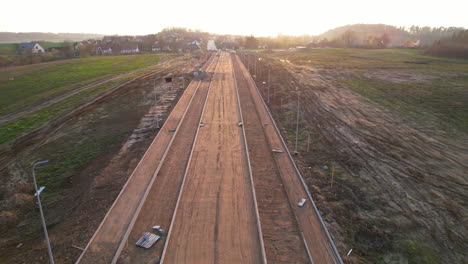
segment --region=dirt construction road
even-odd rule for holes
[[[292,158],[288,152],[288,149],[280,134],[259,93],[252,78],[245,67],[240,63],[240,59],[237,56],[234,58],[236,67],[240,72],[237,76],[241,93],[250,93],[250,96],[254,103],[254,106],[250,106],[250,115],[257,115],[263,128],[263,132],[259,127],[257,133],[264,133],[266,142],[270,145],[270,149],[278,149],[283,152],[273,155],[276,164],[277,172],[280,176],[282,183],[301,233],[301,238],[308,252],[309,258],[311,263],[340,263],[341,261],[331,238],[328,233],[312,200],[312,197],[307,188]],[[302,208],[296,204],[303,198],[308,200]],[[247,85],[240,85],[245,81]],[[249,107],[247,103],[245,108]],[[265,156],[269,153],[264,153]]]
[[[162,261],[164,263],[262,263],[264,257],[253,194],[248,162],[246,158],[242,126],[237,125],[241,121],[229,54],[222,54],[220,66],[214,74],[211,87],[202,118],[204,125],[199,130],[188,167],[175,215]]]
[[[133,224],[128,229],[128,236],[123,241],[122,251],[117,252],[119,259],[118,263],[149,263],[160,258],[164,245],[164,236],[150,251],[140,247],[136,247],[133,243],[127,243],[127,241],[137,241],[142,235],[142,231],[148,231],[156,224],[161,226],[166,230],[170,225],[177,201],[178,196],[188,161],[200,120],[210,86],[211,82],[207,79],[201,83],[188,110],[184,121],[181,125],[162,166],[150,187],[150,189],[140,210],[137,215]],[[214,59],[206,70],[210,75],[218,65],[218,60]]]
[[[173,131],[177,129],[194,94],[198,89],[201,81],[194,81],[189,85],[170,115],[158,134],[127,182],[98,229],[91,239],[78,261],[80,263],[110,263],[113,259],[132,219],[146,191],[148,185],[159,166],[167,148],[168,148],[175,133]]]
[[[218,53],[205,66],[207,77],[203,80],[193,81],[188,87],[157,136],[86,248],[77,263],[211,263],[342,263],[305,186],[283,141],[249,74],[238,58],[227,53]],[[150,250],[135,246],[135,242],[141,237],[143,232],[152,232],[153,225],[159,225],[168,232]],[[309,199],[304,207],[298,207],[297,202],[302,198]],[[275,148],[280,148],[282,153],[271,152]]]

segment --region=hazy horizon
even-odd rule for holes
[[[3,3],[4,10],[12,10],[4,13],[0,18],[0,31],[22,33],[40,32],[49,33],[78,33],[108,35],[144,35],[156,33],[167,27],[181,27],[219,34],[266,36],[289,35],[318,35],[336,27],[354,24],[383,24],[408,27],[412,25],[435,27],[468,27],[468,22],[463,11],[468,9],[468,3],[457,0],[449,0],[437,5],[422,1],[411,1],[395,0],[390,3],[379,3],[369,0],[344,1],[334,0],[318,3],[302,0],[291,2],[287,5],[278,5],[265,0],[255,1],[240,0],[234,5],[222,5],[213,0],[203,0],[196,2],[179,0],[160,4],[147,0],[132,1],[133,6],[120,6],[113,2],[109,8],[109,3],[84,0],[72,8],[64,5],[62,1],[54,0],[44,0],[38,7],[32,0],[26,0],[21,3],[32,8],[19,10],[13,2]]]
[[[97,32],[59,32],[41,31],[43,32],[35,31],[24,31],[20,32],[8,31],[0,31],[2,33],[34,33],[57,34],[75,34],[94,35],[98,35],[107,36],[111,35],[126,36],[138,36],[143,35],[156,34],[165,28],[184,28],[188,30],[201,30],[202,32],[206,32],[212,34],[221,35],[225,34],[230,35],[249,36],[253,34],[232,34],[226,33],[210,32],[206,30],[201,29],[191,28],[180,26],[168,26],[161,29],[155,32],[151,32],[143,34],[130,34],[120,33],[106,34]],[[277,37],[278,35],[299,36],[307,35],[316,36],[320,35],[338,27],[352,25],[356,24],[342,24],[344,25],[339,25],[335,27],[327,29],[324,31],[317,34],[310,34],[306,33],[302,34],[285,34],[280,32],[274,35],[253,35],[260,37]],[[427,25],[419,25],[415,24],[414,26],[424,27]],[[399,27],[401,26],[396,25],[390,25],[386,24],[384,25]],[[407,29],[413,25],[403,26]],[[363,24],[369,25],[371,23],[358,23]],[[441,26],[444,27],[457,27],[455,26]],[[442,27],[440,26],[431,26],[434,27]],[[467,27],[459,26],[465,28]],[[381,24],[383,23],[378,23]]]

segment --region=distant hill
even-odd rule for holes
[[[390,38],[389,46],[397,46],[402,44],[406,39],[410,37],[410,33],[401,28],[396,27],[383,24],[356,24],[352,25],[348,25],[335,28],[328,31],[320,35],[321,38],[326,38],[329,40],[333,40],[341,38],[347,31],[352,31],[355,37],[355,41],[360,44],[364,43],[368,39],[372,37],[380,37],[385,34]]]
[[[0,32],[0,43],[16,43],[34,41],[48,41],[52,42],[73,41],[79,41],[89,39],[101,38],[105,35],[94,34],[80,33],[44,33],[38,32],[24,33],[4,32]]]
[[[428,46],[434,43],[435,41],[446,38],[451,37],[455,34],[464,30],[464,28],[452,27],[440,27],[436,28],[426,27],[412,26],[408,28],[398,27],[382,24],[356,24],[352,25],[348,25],[335,28],[328,31],[320,35],[319,37],[324,39],[325,38],[329,40],[336,40],[342,38],[347,35],[352,35],[352,39],[355,45],[364,45],[374,38],[382,38],[385,34],[388,41],[389,42],[385,44],[390,47],[401,46],[406,41],[420,41],[421,46]]]

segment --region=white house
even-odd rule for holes
[[[208,40],[207,45],[207,50],[210,51],[217,51],[216,45],[214,40]]]
[[[96,52],[98,55],[107,54],[112,54],[112,49],[111,45],[107,44],[102,44],[100,45],[96,45]]]
[[[152,45],[152,51],[154,52],[161,51],[161,45],[160,45],[156,43]]]
[[[139,53],[139,49],[138,44],[134,43],[125,43],[120,45],[120,53],[125,54],[135,53]]]
[[[23,42],[25,43],[20,43],[18,47],[18,53],[26,54],[29,53],[38,54],[43,53],[45,52],[44,48],[40,46],[37,42]]]

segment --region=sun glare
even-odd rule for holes
[[[398,26],[408,26],[415,25],[436,27],[441,26],[449,26],[468,27],[468,21],[464,13],[468,8],[467,1],[450,0],[444,1],[444,5],[436,5],[426,1],[409,1],[397,0],[390,2],[384,2],[367,0],[347,1],[312,1],[304,0],[284,2],[266,1],[249,1],[245,0],[220,2],[212,0],[190,1],[154,1],[144,0],[132,1],[133,5],[121,5],[104,1],[83,0],[72,8],[58,0],[47,0],[38,5],[32,0],[24,0],[22,5],[35,7],[18,9],[13,1],[2,3],[2,14],[0,18],[0,31],[19,32],[59,32],[138,35],[155,33],[166,27],[176,26],[202,30],[214,33],[271,36],[281,33],[290,35],[319,34],[338,26],[361,23],[372,24],[380,23]]]

